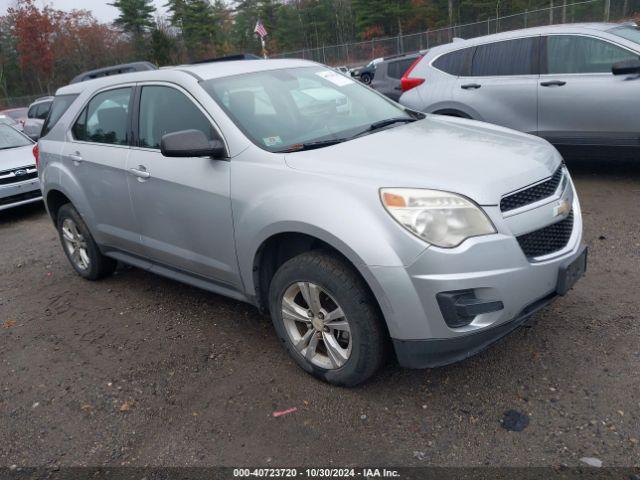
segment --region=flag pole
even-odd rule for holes
[[[267,53],[266,49],[265,40],[263,36],[260,36],[262,49],[262,54],[264,59],[267,59]]]

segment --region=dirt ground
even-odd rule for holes
[[[279,346],[269,320],[252,307],[132,268],[120,268],[116,275],[99,282],[86,282],[76,275],[65,259],[53,227],[40,204],[0,213],[0,465],[36,466],[127,465],[270,465],[274,466],[421,465],[579,465],[582,457],[598,457],[606,467],[640,465],[640,162],[570,162],[582,204],[590,260],[588,274],[571,293],[537,315],[537,325],[520,329],[491,349],[458,365],[431,370],[405,370],[391,364],[366,385],[350,390],[322,384],[296,367]],[[501,427],[502,414],[511,408],[529,415],[530,423],[522,432],[510,432]],[[296,412],[275,419],[271,412],[297,406]]]

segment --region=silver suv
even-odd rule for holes
[[[485,121],[541,136],[559,148],[562,153],[574,156],[595,155],[609,157],[629,156],[640,157],[640,29],[632,24],[600,24],[561,25],[515,31],[455,42],[431,49],[423,59],[409,74],[412,88],[401,96],[400,103],[418,111],[444,114]]]
[[[294,360],[309,373],[334,384],[355,385],[373,375],[391,349],[403,367],[436,367],[469,357],[521,325],[536,311],[569,290],[586,269],[579,202],[570,177],[557,151],[542,139],[482,123],[441,116],[426,116],[406,109],[337,71],[304,60],[244,60],[192,65],[108,77],[66,86],[58,91],[39,146],[39,173],[47,207],[72,267],[83,277],[93,281],[114,271],[117,260],[254,305],[271,315],[277,336]]]

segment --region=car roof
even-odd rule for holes
[[[587,33],[591,31],[607,31],[616,27],[624,26],[626,24],[614,23],[604,23],[585,23],[563,24],[552,25],[514,30],[462,40],[458,39],[454,42],[438,46],[432,48],[433,51],[438,52],[453,50],[485,43],[490,43],[496,41],[506,40],[526,36],[544,35],[550,33]]]
[[[89,87],[93,90],[115,84],[142,81],[162,80],[167,78],[167,72],[181,72],[189,75],[200,81],[256,72],[292,68],[320,66],[318,63],[306,60],[292,59],[278,59],[260,60],[236,60],[163,67],[157,70],[120,74],[72,84],[62,87],[56,92],[57,95],[72,94],[79,94]]]
[[[33,105],[40,103],[52,101],[54,97],[52,96],[44,96],[46,97],[42,97],[38,98],[32,102],[29,106],[29,108]]]

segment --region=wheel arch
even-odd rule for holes
[[[320,249],[329,251],[343,260],[358,274],[369,291],[384,319],[384,324],[389,334],[386,320],[389,306],[382,289],[363,261],[350,249],[337,240],[324,235],[289,230],[274,233],[262,241],[253,256],[251,286],[255,303],[262,312],[268,312],[269,308],[268,299],[269,286],[277,269],[288,260],[302,253],[313,250]]]
[[[68,196],[64,194],[61,190],[53,188],[49,190],[46,195],[45,200],[45,204],[51,218],[54,224],[58,223],[57,222],[57,217],[59,210],[64,204],[68,203],[72,203]]]

